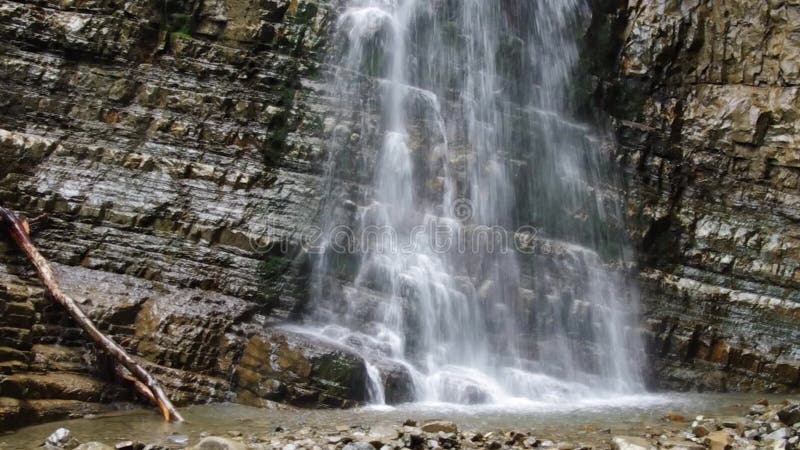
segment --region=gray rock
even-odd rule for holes
[[[210,436],[203,439],[196,445],[191,450],[246,450],[246,446],[242,443],[225,438],[216,436]]]
[[[771,43],[750,36],[788,33],[797,19],[778,12],[786,2],[743,0],[723,4],[719,2],[650,0],[628,4],[626,28],[620,47],[620,75],[609,81],[619,89],[613,96],[614,106],[607,109],[616,119],[617,155],[628,160],[625,164],[629,235],[646,249],[640,276],[645,315],[650,320],[653,348],[670,348],[665,354],[659,355],[656,380],[663,388],[766,391],[774,387],[789,390],[797,387],[798,360],[770,362],[775,357],[744,343],[768,340],[767,349],[785,346],[800,355],[800,324],[794,312],[800,284],[793,269],[758,275],[771,259],[795,266],[797,257],[785,258],[780,247],[799,248],[798,234],[786,238],[784,229],[800,230],[797,190],[798,132],[800,120],[796,114],[798,99],[798,44],[782,47],[772,68],[761,61],[775,50]],[[791,160],[792,182],[784,185],[783,176],[763,176],[768,158]],[[723,65],[715,61],[728,47],[741,49]],[[758,286],[739,283],[743,276],[756,278]],[[777,207],[757,192],[775,194]],[[739,196],[736,207],[727,202],[731,195]],[[710,167],[724,167],[705,177]],[[669,197],[680,184],[681,194]],[[781,290],[788,283],[793,292]]]
[[[371,444],[367,442],[353,442],[346,445],[341,449],[344,450],[376,450],[375,447]]]
[[[777,441],[784,440],[790,436],[790,430],[784,427],[763,436],[763,440],[768,441]]]
[[[170,443],[172,443],[182,445],[188,443],[189,437],[186,435],[171,435],[166,438],[166,440]]]
[[[114,450],[114,448],[110,446],[103,443],[93,441],[91,442],[84,443],[75,448],[74,450]]]
[[[49,445],[58,446],[62,446],[70,441],[71,433],[68,429],[62,427],[57,429],[50,435],[45,439],[44,443]]]
[[[671,440],[667,439],[659,444],[663,448],[674,450],[705,450],[705,446],[691,441]]]
[[[654,450],[657,448],[649,441],[640,437],[624,436],[617,436],[612,439],[612,446],[614,450]]]
[[[795,403],[787,406],[778,411],[777,415],[783,423],[787,425],[792,426],[800,422],[800,403]]]

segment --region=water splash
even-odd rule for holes
[[[568,87],[578,55],[574,37],[587,10],[582,0],[464,0],[459,2],[420,0],[351,0],[337,22],[331,89],[335,112],[329,146],[328,199],[322,219],[324,242],[314,264],[310,309],[305,318],[306,331],[329,338],[362,354],[367,363],[369,397],[374,404],[386,402],[380,361],[391,361],[405,367],[413,384],[413,397],[417,402],[465,404],[518,404],[619,396],[642,391],[638,360],[642,348],[634,328],[636,297],[621,273],[608,268],[624,258],[624,239],[614,225],[620,222],[613,191],[613,174],[604,166],[600,146],[604,137],[570,116]],[[501,251],[487,230],[502,230],[516,239],[522,226],[542,232],[538,239],[551,250]],[[455,245],[441,246],[441,237],[459,240]],[[341,239],[347,239],[350,251],[342,251]]]

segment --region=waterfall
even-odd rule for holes
[[[624,266],[626,255],[613,173],[602,152],[606,136],[573,118],[570,111],[570,78],[579,55],[575,41],[588,10],[582,0],[350,0],[338,18],[330,60],[332,116],[324,123],[330,135],[321,249],[315,256],[306,328],[359,352],[367,362],[371,401],[386,402],[384,367],[389,364],[407,371],[413,386],[412,401],[466,404],[503,404],[512,401],[549,401],[636,392],[642,389],[638,360],[642,349],[635,331],[637,295],[619,268]]]

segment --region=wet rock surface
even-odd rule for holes
[[[76,296],[100,326],[152,369],[179,404],[225,399],[272,408],[275,402],[344,407],[363,399],[363,363],[340,349],[289,333],[262,331],[302,311],[308,262],[298,246],[317,212],[327,133],[353,134],[325,128],[326,91],[321,76],[326,39],[338,2],[305,0],[230,0],[169,2],[169,7],[139,0],[59,2],[7,1],[0,6],[0,203],[30,216],[48,212],[50,219],[34,230],[36,243],[55,265],[65,290]],[[625,166],[630,234],[638,249],[654,385],[677,389],[788,391],[800,386],[800,252],[798,181],[798,29],[800,4],[794,1],[683,2],[657,0],[638,2],[591,2],[597,10],[587,41],[601,45],[590,33],[617,36],[621,59],[605,61],[596,81],[597,98],[613,118],[620,162]],[[132,391],[116,382],[80,330],[45,298],[28,264],[4,240],[0,244],[0,428],[108,411],[110,401],[137,401]],[[409,400],[409,375],[400,369],[387,371],[387,397],[394,401]],[[451,445],[439,437],[420,434],[414,445]],[[550,441],[554,445],[577,448],[578,442]],[[501,448],[507,443],[498,438],[485,446]]]
[[[235,370],[235,382],[240,402],[254,406],[269,406],[269,400],[283,400],[299,406],[316,406],[349,407],[366,400],[366,367],[362,358],[341,347],[287,331],[273,331],[251,337],[245,345],[244,353]]]
[[[584,58],[588,65],[596,67],[595,94],[611,117],[618,144],[617,155],[625,170],[629,233],[638,250],[642,294],[654,383],[663,388],[723,391],[795,391],[800,383],[800,296],[800,256],[798,140],[800,136],[798,73],[800,3],[793,1],[768,2],[753,0],[718,2],[653,0],[629,3],[620,10],[617,2],[594,2],[595,16],[589,31],[592,55]],[[610,61],[617,61],[617,69],[608,69]]]
[[[64,289],[79,300],[99,326],[149,367],[179,404],[236,398],[231,380],[254,329],[288,318],[304,301],[299,270],[306,262],[296,245],[316,212],[323,130],[317,113],[325,102],[318,75],[334,3],[309,0],[276,1],[154,2],[133,0],[104,2],[6,2],[0,5],[0,86],[4,92],[0,105],[0,203],[30,217],[46,212],[50,219],[34,231],[34,241],[55,266]],[[0,243],[0,429],[107,410],[107,402],[137,400],[129,388],[115,381],[103,356],[95,354],[83,333],[46,299],[26,262],[4,238]],[[324,373],[315,375],[317,392],[326,392]],[[348,397],[335,403],[340,406],[360,397],[347,391]]]

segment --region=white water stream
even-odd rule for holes
[[[616,202],[608,187],[613,185],[613,174],[602,164],[601,135],[570,116],[569,84],[578,56],[576,41],[586,10],[582,0],[351,0],[337,22],[331,88],[337,114],[331,126],[328,203],[323,218],[325,242],[314,266],[311,307],[301,330],[346,346],[361,354],[367,362],[371,403],[386,404],[387,370],[407,370],[413,385],[412,401],[430,404],[518,406],[619,399],[642,392],[639,356],[642,350],[635,329],[637,298],[622,274],[609,270],[609,262],[624,262],[623,234],[609,225],[619,221]],[[533,239],[535,250],[526,251],[517,242],[523,236]]]

